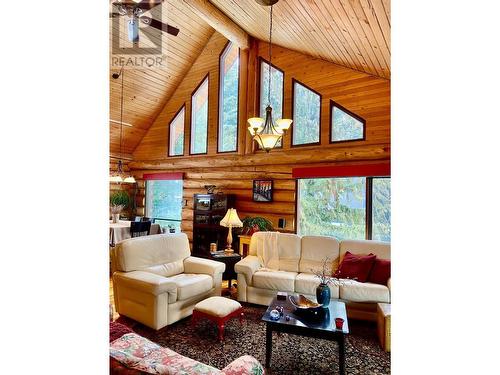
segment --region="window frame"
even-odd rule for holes
[[[334,144],[348,142],[366,141],[366,120],[360,116],[356,114],[339,104],[333,100],[330,100],[330,108],[329,131],[329,143]],[[333,115],[334,107],[336,107],[345,113],[359,121],[363,124],[363,133],[362,138],[344,140],[332,141],[333,129]]]
[[[209,80],[210,73],[208,72],[203,78],[192,92],[191,94],[190,107],[190,123],[189,146],[189,155],[204,155],[208,154],[209,117],[210,93],[210,78]],[[207,82],[207,132],[205,148],[205,152],[201,153],[192,153],[193,135],[193,112],[194,114],[193,105],[193,97],[205,82],[206,80]]]
[[[298,230],[300,217],[299,212],[299,181],[302,179],[319,179],[332,178],[330,179],[339,178],[366,178],[365,189],[365,240],[372,240],[373,230],[373,179],[391,179],[391,176],[333,176],[331,177],[321,177],[299,178],[295,178],[295,204],[294,227],[294,233],[298,235]],[[303,236],[305,234],[300,234]],[[391,228],[392,230],[392,223]]]
[[[300,147],[313,146],[321,145],[321,131],[322,125],[321,127],[322,111],[322,95],[317,91],[306,85],[300,81],[292,77],[292,118],[293,122],[291,136],[291,146],[292,148],[296,147]],[[298,144],[294,144],[294,138],[295,130],[297,123],[295,120],[295,112],[294,114],[295,106],[295,83],[299,84],[319,96],[320,101],[319,120],[318,124],[319,132],[319,140],[318,142]]]
[[[239,134],[240,112],[240,96],[241,74],[241,50],[234,42],[228,41],[224,47],[219,55],[219,84],[217,116],[218,121],[217,128],[217,152],[222,154],[227,153],[237,153],[239,149]],[[223,84],[222,63],[221,63],[226,53],[232,46],[236,47],[238,50],[238,97],[237,114],[236,137],[236,146],[235,150],[225,151],[220,151],[220,146],[219,139],[221,132],[221,115],[224,111],[221,111],[222,103]]]
[[[283,79],[282,102],[281,110],[283,118],[285,118],[284,110],[285,104],[285,71],[281,69],[267,60],[261,56],[259,56],[258,72],[257,89],[257,102],[258,114],[259,118],[261,115],[260,111],[261,107],[261,100],[262,100],[261,96],[262,80],[262,63],[264,62],[269,65],[283,74]],[[256,141],[252,141],[255,143],[255,150],[264,152],[264,150],[260,147]],[[284,145],[284,137],[282,137],[282,141],[281,146],[277,146],[273,148],[273,150],[278,149],[283,149]],[[265,112],[263,117],[265,120]]]
[[[167,152],[167,156],[170,157],[180,157],[184,156],[185,149],[185,145],[186,123],[186,105],[185,102],[175,114],[169,123],[168,127],[169,137],[168,135]],[[172,155],[170,154],[171,148],[172,125],[182,111],[183,109],[184,111],[183,132],[184,143],[183,141],[183,150],[182,154],[176,155]]]

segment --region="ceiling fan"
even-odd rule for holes
[[[110,18],[122,16],[127,17],[127,28],[129,40],[134,43],[139,41],[139,21],[145,24],[177,37],[180,29],[164,23],[155,19],[151,16],[146,14],[154,8],[162,3],[165,0],[116,0],[111,2],[114,11],[110,13]]]

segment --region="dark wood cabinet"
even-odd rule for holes
[[[225,248],[228,231],[228,229],[219,225],[228,208],[234,208],[235,200],[235,195],[231,194],[194,194],[194,201],[193,230],[193,255],[203,257],[210,258],[210,243],[217,243],[217,250]],[[233,242],[233,248],[235,248],[235,242]]]

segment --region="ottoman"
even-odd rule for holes
[[[218,328],[218,337],[221,342],[224,338],[224,330],[225,324],[229,319],[238,316],[241,324],[243,316],[243,308],[239,302],[223,297],[215,296],[205,299],[194,306],[192,318],[192,325],[195,325],[200,318],[205,318],[214,322]]]

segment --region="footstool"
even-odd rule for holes
[[[192,325],[194,326],[200,318],[205,318],[216,323],[218,328],[218,338],[221,342],[224,338],[224,332],[225,322],[234,317],[238,316],[241,324],[244,315],[242,306],[239,302],[223,297],[216,296],[205,299],[194,306],[192,318]]]

